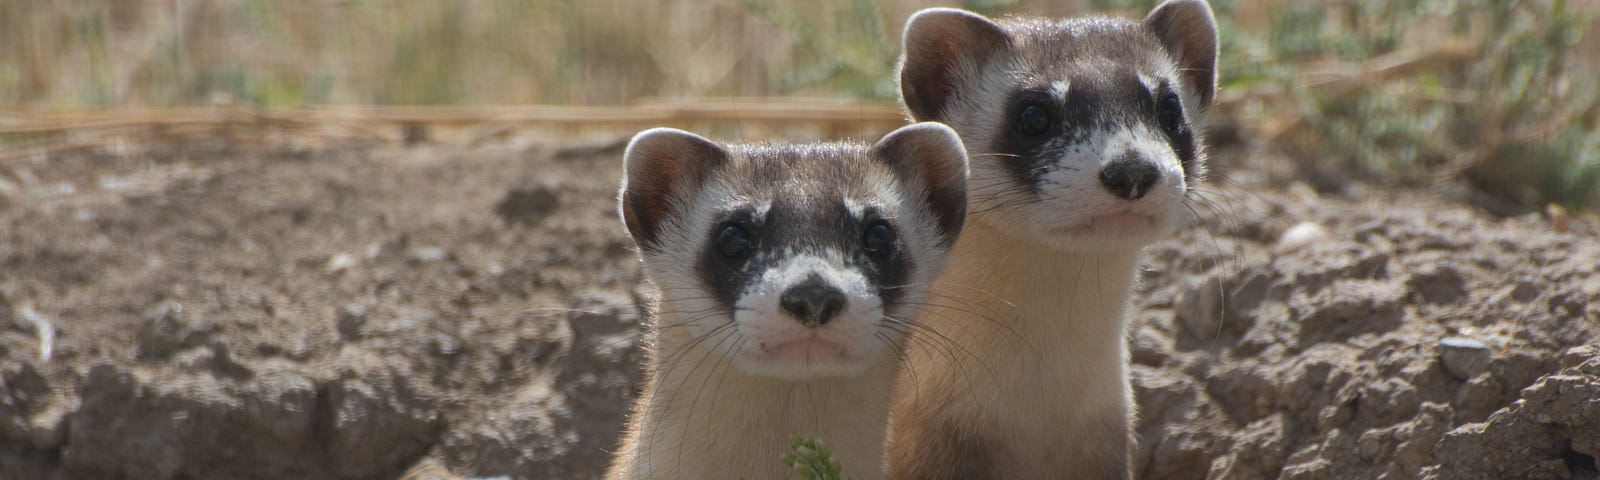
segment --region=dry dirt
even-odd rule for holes
[[[613,210],[621,143],[574,146],[246,148],[205,142],[12,160],[0,165],[0,479],[392,478],[423,459],[436,459],[461,474],[521,478],[590,478],[602,470],[637,378],[640,271]],[[1208,185],[1193,228],[1151,249],[1131,340],[1138,401],[1141,478],[1505,478],[1596,479],[1600,435],[1600,238],[1591,219],[1561,233],[1537,213],[1498,218],[1468,204],[1460,192],[1344,184],[1318,192],[1273,167],[1273,157],[1238,149],[1213,155],[1220,179]]]

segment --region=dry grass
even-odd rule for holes
[[[266,0],[38,0],[0,3],[0,126],[26,121],[19,112],[141,107],[242,106],[275,110],[333,105],[560,105],[609,106],[751,97],[835,98],[876,108],[891,108],[896,96],[892,75],[901,24],[913,10],[946,2],[924,0],[791,2],[780,0],[551,0],[274,2]],[[1528,0],[1339,0],[1312,3],[1283,0],[1213,0],[1224,35],[1222,112],[1237,119],[1257,138],[1291,149],[1316,163],[1375,175],[1413,180],[1462,179],[1528,206],[1554,202],[1580,207],[1600,205],[1600,84],[1600,35],[1586,35],[1600,9],[1600,1]],[[993,14],[1014,12],[1060,17],[1102,10],[1137,17],[1157,0],[967,0],[957,5]],[[0,134],[0,146],[36,143],[38,133]]]
[[[895,95],[888,77],[893,60],[898,23],[889,26],[884,19],[900,19],[923,5],[913,1],[890,3],[844,0],[805,3],[768,0],[517,0],[393,2],[371,0],[338,2],[71,0],[67,1],[3,2],[0,11],[0,105],[35,108],[200,105],[221,99],[272,107],[317,104],[625,104],[644,97],[694,98],[711,96],[840,95],[887,100]]]

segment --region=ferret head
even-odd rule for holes
[[[1040,19],[991,19],[957,9],[926,9],[914,15],[906,25],[899,78],[904,106],[914,120],[943,122],[960,132],[972,161],[972,210],[975,221],[1056,247],[1094,251],[1140,246],[1172,232],[1181,220],[1187,193],[1204,173],[1203,115],[1214,99],[1218,42],[1212,11],[1202,0],[1170,0],[1153,10],[1142,22],[1104,17],[1055,21]]]
[[[900,128],[873,145],[828,144],[723,146],[682,130],[654,129],[639,133],[627,147],[620,199],[621,215],[643,258],[645,270],[660,288],[658,355],[673,355],[680,348],[708,348],[748,374],[797,380],[858,374],[885,358],[885,350],[900,344],[927,287],[940,270],[965,220],[967,167],[965,151],[956,133],[941,124],[925,123]],[[687,339],[691,345],[668,345],[668,338]]]

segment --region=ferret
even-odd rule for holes
[[[790,435],[823,439],[850,478],[882,478],[891,394],[901,365],[900,351],[926,293],[962,230],[966,217],[967,165],[965,149],[954,131],[933,122],[899,128],[871,146],[843,143],[722,145],[681,130],[653,129],[638,134],[627,146],[619,201],[621,218],[638,249],[645,274],[659,289],[651,315],[647,377],[607,479],[683,478],[728,479],[784,478],[790,471],[781,458],[792,451]]]
[[[944,122],[960,134],[971,160],[970,222],[953,250],[947,270],[931,290],[921,323],[938,336],[913,338],[892,411],[894,420],[889,456],[891,478],[927,479],[1130,478],[1132,444],[1126,315],[1142,247],[1172,233],[1181,223],[1191,193],[1205,173],[1204,117],[1215,97],[1218,38],[1211,8],[1201,0],[1167,0],[1141,21],[1107,18],[1055,20],[1024,18],[989,19],[963,10],[936,8],[914,13],[905,28],[898,76],[904,108],[913,120]]]

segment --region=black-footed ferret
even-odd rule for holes
[[[991,19],[956,9],[928,9],[915,14],[906,25],[899,77],[904,106],[914,120],[944,122],[960,134],[971,158],[970,222],[951,255],[949,268],[929,293],[934,302],[957,308],[929,308],[921,322],[944,336],[936,341],[912,342],[894,409],[889,475],[895,478],[1129,478],[1131,405],[1125,319],[1141,247],[1174,232],[1204,168],[1203,115],[1214,99],[1218,39],[1211,8],[1201,0],[1168,0],[1139,21],[1105,18],[1054,20],[1027,18]]]
[[[823,439],[851,478],[882,478],[890,399],[901,362],[898,354],[927,288],[940,271],[963,226],[966,210],[967,166],[965,151],[956,134],[944,125],[925,123],[899,128],[871,146],[834,144],[724,146],[680,130],[654,129],[639,133],[627,147],[620,199],[621,217],[639,249],[645,272],[659,289],[651,326],[653,337],[645,384],[607,479],[677,478],[722,479],[785,478],[790,434]]]

